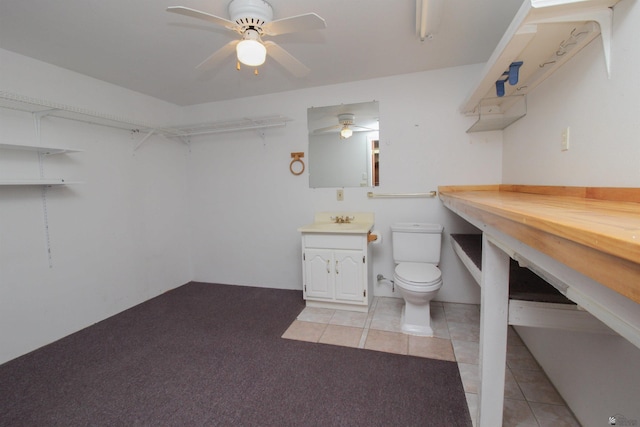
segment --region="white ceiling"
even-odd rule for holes
[[[486,62],[521,4],[521,0],[446,0],[439,31],[432,39],[421,42],[415,32],[415,0],[269,0],[274,9],[274,19],[314,12],[326,19],[327,29],[278,36],[271,38],[311,69],[311,73],[303,78],[294,78],[269,57],[257,77],[249,67],[236,72],[233,56],[215,70],[199,71],[194,68],[216,50],[235,38],[237,34],[200,20],[165,12],[168,6],[184,6],[227,18],[228,0],[0,0],[0,47],[27,56],[180,105],[188,105],[429,70]]]

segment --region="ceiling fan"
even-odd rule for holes
[[[361,126],[355,125],[355,115],[350,113],[344,113],[338,115],[338,122],[339,124],[314,130],[313,133],[315,134],[320,133],[324,133],[339,130],[339,134],[341,139],[346,139],[352,136],[354,131],[375,131],[378,129],[369,128]]]
[[[273,10],[271,5],[263,0],[232,0],[227,7],[230,20],[183,6],[168,7],[167,11],[207,21],[236,32],[241,35],[241,39],[231,41],[199,64],[196,68],[205,69],[213,68],[236,51],[239,69],[240,63],[253,67],[261,66],[265,61],[267,54],[295,76],[301,77],[309,73],[310,69],[273,41],[262,41],[262,36],[272,36],[309,30],[324,29],[326,25],[324,19],[314,13],[309,13],[276,20],[273,20]]]

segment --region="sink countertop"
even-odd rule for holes
[[[374,221],[374,214],[369,212],[321,212],[316,214],[313,223],[298,228],[298,231],[304,233],[331,233],[342,234],[346,233],[357,234],[366,234],[373,229]],[[335,223],[330,219],[337,216],[353,217],[350,223]]]

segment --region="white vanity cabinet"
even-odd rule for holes
[[[350,310],[355,311],[367,312],[373,297],[372,282],[372,269],[367,239],[368,231],[361,233],[327,232],[309,233],[302,231],[303,295],[307,306]]]

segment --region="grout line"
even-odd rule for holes
[[[364,349],[367,337],[368,337],[369,328],[363,328],[363,330],[358,347],[358,348],[363,349]]]
[[[372,306],[368,313],[367,318],[365,322],[364,328],[366,329],[370,328],[373,318],[375,314],[375,310],[377,309],[378,301],[379,301],[377,297],[375,297]]]

